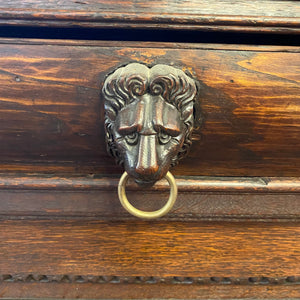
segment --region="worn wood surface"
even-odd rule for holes
[[[201,0],[175,1],[168,0],[160,1],[121,1],[114,0],[110,1],[86,0],[82,1],[60,0],[47,1],[41,0],[36,1],[30,0],[2,1],[0,5],[0,23],[18,25],[72,27],[76,26],[94,28],[92,27],[133,28],[158,28],[216,30],[251,32],[268,32],[295,33],[299,32],[299,26],[300,6],[298,1],[255,0],[250,2],[245,0],[234,1],[230,0],[217,1]]]
[[[179,191],[188,193],[190,192],[239,193],[278,193],[283,194],[300,192],[300,177],[211,177],[207,176],[185,177],[177,177],[176,181]],[[0,174],[0,190],[13,190],[17,191],[28,190],[60,190],[83,191],[102,190],[111,191],[117,189],[119,178],[108,174],[105,176],[93,175],[89,174],[86,176],[62,176],[46,174]],[[165,192],[169,190],[169,185],[165,179],[157,182],[154,186],[146,190],[154,192]],[[132,191],[140,190],[140,187],[130,179],[127,185],[127,190]]]
[[[1,254],[0,267],[2,274],[80,275],[117,276],[152,276],[165,277],[169,276],[198,277],[277,277],[300,276],[299,257],[300,229],[298,224],[262,223],[233,223],[193,222],[189,223],[156,221],[150,222],[139,221],[129,222],[112,222],[64,220],[8,220],[0,222],[0,248]]]
[[[41,41],[3,40],[0,46],[0,199],[0,298],[10,298],[130,298],[228,299],[237,298],[299,298],[300,255],[299,206],[300,129],[299,110],[299,49],[291,47],[261,47],[234,45],[210,45],[63,41]],[[122,171],[106,153],[104,142],[102,98],[99,91],[106,74],[118,66],[133,61],[149,64],[167,63],[189,71],[201,84],[202,125],[196,130],[191,154],[172,171],[178,176],[179,198],[172,213],[162,220],[150,222],[137,221],[125,213],[117,200],[115,186]],[[128,194],[134,203],[150,209],[156,208],[167,195],[168,188],[162,181],[153,191],[141,192],[129,184]],[[257,176],[257,178],[229,178],[197,177],[202,175]],[[287,178],[270,178],[266,176],[299,176]],[[102,284],[98,282],[102,276],[106,278]]]
[[[185,285],[151,284],[147,285],[139,284],[104,284],[80,283],[75,284],[63,283],[54,283],[50,284],[40,283],[25,283],[20,282],[16,283],[3,283],[2,286],[1,296],[8,298],[37,298],[78,299],[148,299],[239,299],[298,299],[300,296],[300,285],[283,285],[230,285],[226,284],[222,285],[196,285],[192,286],[189,284]]]
[[[107,222],[83,220],[5,220],[0,221],[0,298],[32,298],[133,299],[155,299],[159,298],[188,299],[297,299],[300,295],[299,285],[300,279],[299,252],[300,233],[298,224],[266,223],[166,222],[162,221],[142,222]]]
[[[300,220],[300,180],[296,178],[216,178],[198,177],[197,179],[177,178],[176,182],[179,189],[178,197],[174,209],[163,219],[172,221],[177,220],[191,221],[202,220],[243,221],[247,220],[292,222]],[[80,218],[92,220],[134,220],[136,219],[125,211],[118,200],[117,191],[118,178],[114,177],[99,178],[95,177],[51,177],[41,176],[19,177],[13,175],[0,177],[0,219],[8,219],[41,218],[45,219],[56,218]],[[152,188],[142,190],[135,184],[131,182],[127,185],[127,194],[130,200],[135,206],[145,210],[155,210],[164,205],[169,193],[169,188],[166,181],[160,181]]]
[[[299,194],[255,194],[207,193],[203,192],[193,193],[180,192],[174,207],[163,219],[169,221],[180,220],[188,222],[201,220],[208,221],[214,220],[231,221],[243,221],[251,220],[261,222],[269,221],[284,222],[295,222],[300,221],[300,198]],[[111,221],[120,220],[136,220],[136,218],[128,213],[121,205],[117,195],[117,189],[114,191],[96,191],[86,192],[56,191],[52,190],[44,191],[2,191],[0,194],[0,219],[25,219],[40,218],[44,219],[57,218],[78,218],[92,220],[107,220]],[[162,207],[165,203],[169,194],[165,192],[164,193],[139,191],[127,192],[128,197],[134,206],[144,210],[154,211]]]
[[[100,89],[106,75],[120,65],[135,61],[151,65],[159,63],[170,64],[188,71],[200,81],[200,104],[202,125],[195,131],[193,145],[189,154],[173,171],[177,175],[272,176],[299,176],[300,162],[299,72],[300,56],[299,49],[289,47],[286,52],[270,47],[254,50],[239,46],[237,52],[221,45],[206,50],[204,45],[178,49],[179,45],[162,48],[140,44],[135,47],[119,46],[109,47],[106,42],[102,47],[100,42],[87,47],[83,42],[73,42],[73,46],[64,46],[64,41],[49,46],[45,40],[38,45],[28,45],[9,44],[5,41],[0,46],[0,126],[0,165],[3,172],[91,173],[110,174],[121,174],[121,170],[108,155],[105,148],[103,124],[103,106]]]

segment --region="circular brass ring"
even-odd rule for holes
[[[165,177],[169,183],[170,185],[170,195],[168,200],[166,204],[161,208],[155,211],[149,212],[140,210],[136,208],[132,205],[129,202],[127,198],[125,189],[126,185],[127,182],[130,176],[129,176],[127,172],[124,172],[120,179],[118,187],[118,193],[119,199],[123,207],[131,214],[137,217],[145,219],[151,219],[158,218],[168,213],[172,208],[176,200],[177,196],[177,186],[173,175],[169,172],[168,171]]]

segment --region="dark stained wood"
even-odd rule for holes
[[[296,69],[300,62],[299,49],[288,47],[286,51],[271,47],[255,50],[239,46],[237,51],[227,47],[215,46],[206,50],[204,45],[188,46],[188,49],[161,48],[142,44],[138,47],[126,47],[126,43],[121,46],[109,47],[107,43],[85,46],[81,41],[78,46],[64,46],[64,41],[49,46],[45,41],[38,45],[25,45],[7,44],[7,38],[0,47],[0,88],[1,102],[0,141],[0,165],[3,172],[23,172],[120,174],[122,170],[106,152],[104,140],[103,119],[103,105],[100,93],[100,89],[106,75],[118,66],[134,61],[148,64],[165,63],[187,70],[200,81],[200,103],[202,124],[195,133],[193,145],[189,154],[173,171],[175,175],[250,176],[299,176],[300,164],[300,157],[299,76]]]
[[[15,1],[2,1],[0,9],[0,23],[5,24],[39,26],[89,27],[134,28],[158,28],[215,30],[249,32],[268,32],[295,33],[299,32],[300,4],[296,1],[283,1],[261,0],[248,1],[244,0],[234,1],[230,0],[220,1],[199,0],[177,1],[166,0],[162,1],[121,1],[114,0],[110,1],[87,0],[83,1],[60,0],[48,1],[19,0]]]
[[[173,209],[167,215],[162,218],[169,221],[180,220],[187,222],[201,220],[207,221],[216,220],[242,222],[250,220],[261,222],[269,221],[284,222],[293,222],[300,221],[300,198],[299,194],[276,194],[214,193],[199,192],[195,193],[189,193],[180,191]],[[49,190],[42,191],[2,191],[0,194],[0,219],[25,219],[40,218],[44,219],[57,218],[76,218],[92,220],[107,220],[111,221],[120,220],[136,220],[136,218],[127,213],[121,205],[117,195],[117,190],[113,191],[102,191],[80,192]],[[163,206],[168,197],[168,192],[146,192],[141,190],[139,191],[132,191],[127,193],[130,202],[140,209],[152,211],[156,210]]]
[[[219,193],[221,192],[230,193],[300,193],[300,178],[294,177],[210,177],[206,176],[190,177],[177,177],[176,181],[179,191],[184,192],[212,192]],[[78,175],[68,176],[28,174],[0,174],[0,190],[66,190],[79,191],[106,190],[110,191],[116,189],[120,178],[107,175],[103,176],[90,174],[86,176],[82,176]],[[148,190],[153,191],[165,192],[169,190],[169,186],[166,180],[161,180]],[[141,187],[137,187],[130,179],[127,185],[127,190],[137,191]]]
[[[214,178],[200,177],[196,179],[188,178],[181,178],[175,179],[179,189],[178,198],[174,208],[169,214],[164,217],[165,220],[182,220],[186,221],[205,220],[244,221],[250,220],[263,221],[269,220],[285,222],[300,221],[300,180],[296,178]],[[14,176],[0,176],[0,218],[4,219],[11,218],[17,219],[32,218],[77,218],[109,220],[136,220],[129,214],[121,207],[117,194],[117,185],[120,178],[112,177],[101,178],[93,177],[45,177],[38,176],[20,177]],[[156,210],[164,204],[169,194],[169,188],[166,181],[159,181],[154,187],[145,190],[130,182],[127,187],[127,194],[131,202],[138,207],[147,210]]]
[[[0,298],[109,299],[300,299],[300,79],[300,47],[262,46],[103,41],[0,39]],[[148,65],[167,64],[183,70],[199,81],[200,99],[195,113],[197,126],[189,156],[171,171],[176,175],[179,193],[175,208],[161,220],[139,221],[123,210],[117,197],[117,185],[122,170],[107,153],[105,143],[103,100],[100,90],[107,74],[133,61]],[[300,2],[289,0],[221,0],[154,1],[134,0],[16,0],[0,2],[0,26],[12,25],[21,30],[30,25],[30,32],[55,32],[55,27],[72,29],[74,36],[78,27],[83,32],[100,32],[105,29],[139,29],[135,32],[160,29],[188,30],[202,38],[203,31],[224,32],[229,37],[266,35],[270,44],[272,34],[284,34],[284,44],[293,34],[295,45],[300,31]],[[128,197],[137,208],[154,210],[162,206],[170,190],[164,180],[150,189],[142,189],[129,182],[127,190]]]
[[[54,283],[50,284],[40,283],[19,283],[3,283],[1,294],[4,297],[27,298],[55,298],[60,299],[64,298],[73,299],[77,298],[84,299],[171,299],[258,299],[296,299],[300,297],[300,286],[298,285],[254,285],[205,285],[186,285],[150,284],[146,285],[138,284],[103,284],[81,283],[74,284],[64,283]]]
[[[256,45],[234,44],[228,44],[198,43],[180,43],[160,42],[156,42],[118,41],[111,41],[103,40],[99,41],[93,40],[68,40],[54,39],[20,38],[1,38],[1,44],[30,45],[51,45],[70,46],[111,47],[121,47],[125,45],[126,47],[139,48],[153,48],[188,49],[219,50],[231,50],[235,51],[240,50],[244,51],[267,52],[282,52],[299,53],[299,47],[295,46],[278,45],[276,46]]]
[[[2,274],[79,275],[110,276],[150,276],[167,277],[171,276],[186,277],[231,277],[235,278],[262,277],[277,277],[300,276],[300,268],[299,264],[300,254],[300,231],[299,224],[259,223],[167,222],[157,221],[111,222],[72,220],[8,220],[0,222],[0,249],[1,253],[0,268]]]

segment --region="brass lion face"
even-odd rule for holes
[[[137,183],[144,185],[152,185],[165,176],[171,166],[175,165],[180,158],[186,153],[191,143],[191,133],[193,125],[193,109],[196,87],[194,80],[178,69],[165,65],[156,65],[151,68],[141,64],[133,63],[118,69],[105,80],[103,91],[105,99],[105,125],[107,136],[108,151],[123,165],[128,174],[134,178]]]

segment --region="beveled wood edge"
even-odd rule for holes
[[[142,48],[185,49],[214,50],[239,51],[271,52],[277,52],[300,53],[300,46],[289,46],[257,45],[235,44],[221,44],[199,43],[187,43],[155,42],[119,41],[109,41],[101,40],[97,41],[91,40],[77,40],[45,39],[23,38],[0,38],[0,44],[31,45],[44,45],[65,46],[104,47],[125,47]]]
[[[190,15],[182,13],[171,13],[163,14],[147,12],[132,13],[128,12],[102,11],[82,11],[78,10],[66,11],[68,10],[22,9],[13,8],[11,9],[0,9],[0,22],[9,25],[56,26],[102,28],[108,27],[119,28],[136,28],[140,29],[147,28],[162,28],[175,29],[177,28],[191,30],[203,29],[210,30],[222,30],[225,26],[226,30],[267,32],[271,30],[278,32],[286,33],[287,29],[293,29],[294,33],[300,31],[299,25],[300,21],[298,17],[267,16],[239,15],[201,14]]]
[[[182,177],[176,176],[176,182],[179,192],[207,192],[250,193],[300,193],[300,177],[219,177],[197,176],[188,176]],[[85,176],[65,176],[26,174],[21,176],[12,174],[8,175],[0,174],[0,190],[52,190],[50,189],[62,190],[116,190],[119,182],[119,177],[110,177],[92,174]],[[151,191],[168,191],[169,187],[166,181],[162,180],[153,187]],[[127,190],[141,190],[134,182],[129,182],[127,186]]]
[[[238,26],[220,25],[216,26],[212,25],[205,25],[173,24],[172,25],[166,24],[141,24],[121,23],[117,28],[122,29],[145,29],[149,30],[164,29],[182,30],[199,31],[210,32],[251,33],[265,33],[297,35],[300,31],[300,29],[291,27],[281,27],[279,26],[275,27],[261,26],[263,27],[249,26]],[[78,28],[99,29],[116,29],[116,24],[114,23],[103,23],[99,22],[95,23],[88,22],[68,21],[54,21],[16,20],[6,20],[0,19],[0,25],[19,26],[28,26],[33,27],[37,21],[39,25],[34,27]]]
[[[171,276],[166,277],[164,276],[130,276],[98,275],[80,275],[64,274],[48,275],[32,273],[25,274],[23,273],[17,274],[14,273],[10,274],[0,274],[0,283],[5,282],[14,283],[19,282],[30,283],[34,282],[45,283],[82,283],[105,284],[168,284],[175,285],[179,284],[188,285],[195,284],[234,285],[275,285],[296,285],[300,284],[300,276],[277,276],[273,277],[267,276],[245,277],[193,277]]]

